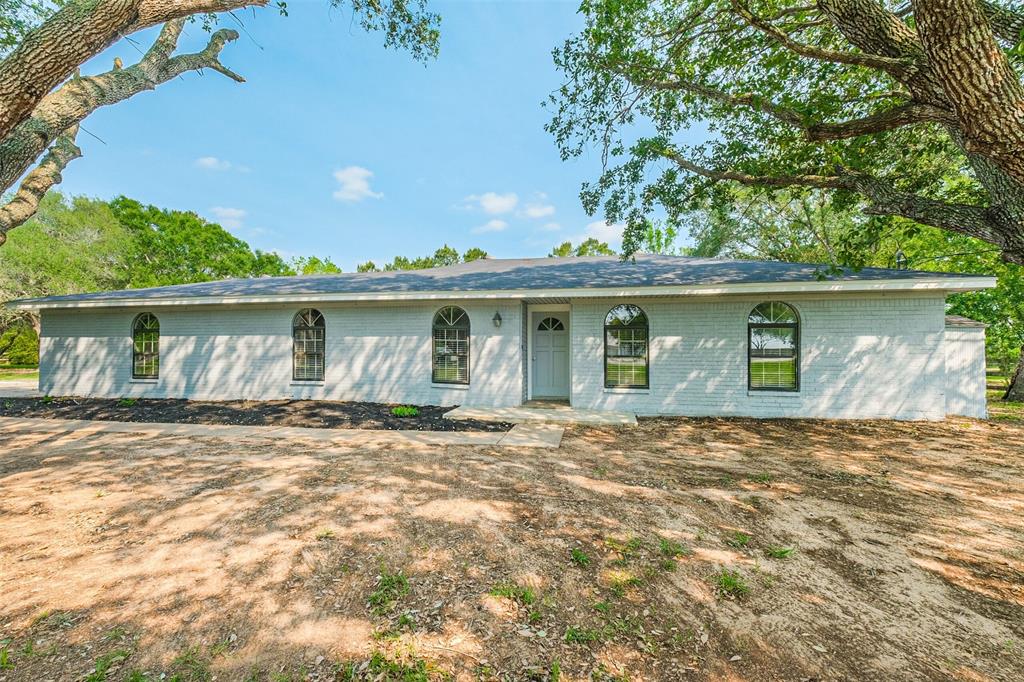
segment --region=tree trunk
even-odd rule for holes
[[[1004,401],[1024,402],[1024,348],[1022,348],[1019,360],[1015,370],[1011,378],[1009,387],[1003,397]]]

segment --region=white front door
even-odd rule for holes
[[[547,312],[539,311],[532,314],[532,396],[538,398],[569,398],[569,337],[568,312]]]

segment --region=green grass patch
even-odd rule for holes
[[[530,588],[512,583],[501,583],[493,588],[490,592],[491,596],[506,598],[526,606],[533,604],[536,600],[536,596]]]
[[[1001,390],[990,390],[987,392],[988,398],[988,409],[990,418],[998,421],[1024,422],[1024,402],[1011,402],[1002,400],[1002,396],[1005,392],[1005,389]]]
[[[118,400],[117,405],[123,407],[132,407],[137,403],[137,399],[125,397]]]
[[[419,410],[415,406],[403,405],[393,407],[391,411],[392,415],[399,417],[414,417],[419,415]]]
[[[769,546],[764,552],[773,558],[780,559],[785,559],[791,557],[796,548],[788,547],[775,547]]]
[[[387,610],[399,599],[409,593],[410,589],[408,580],[403,572],[391,573],[382,568],[380,575],[378,576],[376,588],[369,596],[368,603],[374,612],[380,614]]]
[[[579,628],[571,626],[566,629],[564,636],[565,643],[584,644],[600,641],[602,637],[600,631],[592,628]]]
[[[0,368],[0,381],[11,380],[9,381],[20,380],[33,380],[38,381],[39,377],[39,373],[37,369],[14,369],[3,367],[5,368]]]
[[[103,682],[107,679],[107,675],[112,667],[125,661],[132,653],[127,650],[116,650],[103,655],[96,659],[93,671],[84,678],[84,682]]]
[[[683,556],[689,553],[688,549],[680,543],[667,538],[659,537],[659,550],[662,555],[673,558]]]
[[[727,544],[736,548],[745,548],[751,541],[751,536],[740,531],[735,531],[726,541]]]
[[[586,567],[590,565],[592,559],[584,552],[578,548],[573,548],[570,553],[570,557],[573,563],[581,567]]]
[[[715,583],[719,593],[723,596],[738,598],[744,597],[749,593],[750,589],[741,576],[738,571],[733,571],[724,569],[715,576]]]

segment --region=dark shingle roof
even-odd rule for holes
[[[826,276],[828,266],[766,261],[639,255],[632,261],[622,261],[617,257],[544,258],[520,259],[484,259],[452,266],[424,270],[223,280],[201,283],[40,298],[22,302],[149,300],[213,297],[397,293],[449,291],[530,290],[739,284],[744,283],[814,282],[821,280],[842,281],[935,279],[954,280],[974,275],[867,268],[857,271],[847,271],[840,276]]]

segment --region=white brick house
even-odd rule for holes
[[[639,255],[633,263],[611,258],[486,260],[431,270],[238,280],[17,301],[11,305],[40,311],[41,319],[40,389],[50,395],[224,399],[303,398],[445,405],[510,406],[541,398],[566,400],[576,407],[633,411],[642,415],[737,415],[769,417],[940,419],[951,413],[984,417],[984,329],[962,319],[946,328],[945,295],[995,286],[994,278],[873,268],[827,278],[813,265]]]

